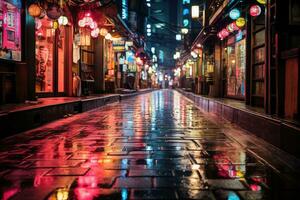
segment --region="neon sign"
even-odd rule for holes
[[[122,19],[126,20],[127,18],[128,20],[128,0],[122,0],[122,2],[121,7],[122,7],[121,11],[122,15]]]

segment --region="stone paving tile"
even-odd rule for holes
[[[152,186],[152,178],[146,177],[125,177],[127,178],[122,177],[121,178],[117,178],[116,183],[115,182],[114,187],[119,188],[151,188]]]
[[[136,200],[145,199],[145,200],[150,199],[160,199],[164,200],[169,199],[169,200],[178,199],[177,195],[175,191],[170,189],[144,189],[146,190],[138,189],[133,189],[135,190],[131,191],[130,199]]]
[[[236,190],[245,190],[246,188],[239,180],[233,179],[208,179],[207,182],[210,188],[213,189],[219,189]]]
[[[37,168],[45,168],[58,167],[56,168],[65,167],[75,167],[77,166],[85,160],[62,160],[56,159],[58,160],[50,160],[36,161],[33,165],[32,167]]]
[[[54,169],[53,169],[46,174],[48,176],[82,176],[86,174],[86,172],[90,169],[82,168],[56,168]]]
[[[292,195],[297,193],[299,185],[289,170],[279,174],[259,159],[252,155],[250,149],[257,148],[253,142],[246,147],[242,147],[235,141],[225,135],[219,121],[213,121],[179,94],[168,90],[162,90],[110,105],[48,124],[37,129],[20,134],[0,141],[0,199],[43,200],[78,199],[139,199],[227,199],[241,200],[256,199],[272,200],[283,199],[293,199]]]
[[[157,177],[155,178],[154,179],[154,187],[161,188],[181,188],[200,189],[204,189],[205,186],[204,185],[201,179],[197,178],[190,178],[180,177],[182,178],[174,177]]]
[[[216,200],[214,195],[211,191],[203,190],[187,189],[180,189],[178,193],[179,193],[179,198],[182,199],[189,199],[206,200]]]
[[[128,176],[133,177],[162,177],[166,176],[166,177],[174,175],[172,173],[172,171],[168,170],[154,170],[144,169],[146,170],[138,169],[131,169],[133,170],[129,170],[129,172]]]

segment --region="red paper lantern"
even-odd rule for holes
[[[227,38],[225,37],[229,36],[229,33],[225,28],[221,30],[221,34],[222,38]]]
[[[261,10],[260,6],[256,5],[254,5],[250,7],[250,15],[253,17],[259,16],[261,14]]]
[[[84,17],[80,20],[78,22],[79,27],[94,26],[93,22],[94,24],[94,22],[92,18],[91,19],[91,15],[90,13],[86,13]],[[96,26],[95,28],[97,28]]]
[[[236,22],[232,22],[229,26],[235,31],[239,30],[239,28],[236,24]]]

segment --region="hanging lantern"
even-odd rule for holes
[[[84,17],[80,20],[78,22],[79,27],[83,27],[81,28],[88,26],[94,26],[91,24],[95,22],[93,20],[90,16],[90,13],[86,13]]]
[[[97,38],[99,36],[100,30],[101,29],[97,28],[91,31],[91,35],[93,38]]]
[[[31,4],[28,8],[28,12],[30,16],[31,15],[33,17],[39,17],[41,15],[42,11],[41,7],[37,4],[35,3]]]
[[[250,15],[253,17],[259,16],[261,14],[261,10],[260,6],[256,5],[254,5],[250,7]]]
[[[236,22],[232,22],[229,26],[235,31],[239,30],[239,28],[236,24]]]
[[[109,32],[107,35],[106,33],[105,39],[108,40],[112,40],[112,36]]]
[[[222,38],[227,38],[225,37],[229,36],[229,33],[225,28],[221,30],[221,34]]]
[[[100,35],[102,36],[106,36],[108,34],[108,30],[104,28],[101,28],[100,31]]]
[[[221,32],[220,32],[216,35],[221,39],[223,39]]]
[[[56,20],[62,15],[62,11],[60,7],[58,6],[59,5],[53,4],[49,6],[47,10],[47,15],[50,19],[55,20]]]
[[[229,32],[233,32],[234,30],[232,26],[230,25],[232,24],[230,24],[226,26],[226,30]]]
[[[96,22],[94,20],[93,22],[89,24],[89,27],[93,30],[97,28],[98,26]]]
[[[266,4],[266,0],[257,0],[258,3],[265,5]]]
[[[240,16],[240,11],[239,10],[235,8],[236,9],[232,9],[229,14],[229,17],[234,20],[238,19]]]
[[[245,18],[241,18],[243,17],[239,18],[236,20],[236,24],[238,28],[240,28],[244,27],[246,22]]]
[[[68,24],[68,18],[65,16],[60,16],[58,19],[59,26],[60,25],[64,25],[64,26]]]

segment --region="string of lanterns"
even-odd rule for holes
[[[246,19],[243,17],[241,17],[241,13],[239,9],[235,8],[229,12],[229,17],[233,20],[235,20],[220,31],[218,32],[217,36],[222,40],[229,36],[229,35],[235,31],[238,31],[245,26],[246,22]],[[250,16],[255,17],[259,16],[262,12],[262,10],[260,6],[255,4],[256,5],[252,5],[249,9],[249,12]],[[263,5],[265,5],[266,4],[266,0],[257,0],[257,2]]]
[[[69,22],[68,17],[63,14],[63,8],[65,1],[66,0],[59,0],[59,2],[57,3],[49,3],[49,1],[37,1],[28,6],[28,11],[29,15],[35,18],[43,19],[46,15],[49,19],[53,20],[52,27],[56,30],[60,25],[64,26],[68,25]],[[96,38],[100,35],[104,37],[108,40],[112,40],[113,38],[111,34],[109,33],[107,29],[103,28],[99,28],[97,23],[92,17],[90,12],[86,12],[83,16],[78,22],[78,24],[79,28],[86,29],[90,29],[90,35],[94,38]],[[85,0],[85,2],[89,2],[91,0]]]
[[[68,18],[63,14],[63,10],[64,0],[60,0],[59,3],[60,4],[55,3],[51,3],[43,1],[43,2],[36,1],[36,2],[29,5],[28,10],[29,15],[35,18],[43,19],[46,15],[49,19],[54,20],[53,24],[53,28],[55,29],[58,28],[58,25],[62,25],[66,26],[69,22]]]
[[[90,33],[93,38],[96,38],[100,35],[105,37],[105,39],[110,40],[112,40],[112,36],[108,31],[106,28],[99,28],[97,23],[92,17],[90,12],[86,12],[88,13],[85,13],[83,18],[78,21],[78,26],[81,28],[87,28],[91,30],[91,32]]]

